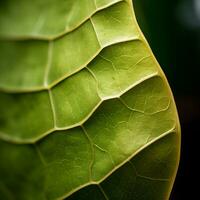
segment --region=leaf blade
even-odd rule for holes
[[[103,199],[168,199],[174,180],[179,160],[180,150],[180,128],[175,103],[167,82],[146,41],[139,29],[133,13],[131,1],[107,1],[97,0],[95,6],[105,5],[105,9],[94,14],[91,19],[76,27],[74,31],[70,32],[55,40],[52,38],[50,50],[36,44],[42,42],[47,44],[46,38],[40,38],[41,41],[33,41],[37,49],[44,48],[44,52],[36,66],[41,70],[37,75],[39,82],[27,82],[25,73],[20,74],[10,86],[8,79],[1,85],[3,89],[0,94],[0,106],[4,113],[0,118],[0,157],[4,164],[0,166],[0,175],[1,179],[0,190],[0,197],[10,199],[13,195],[18,199],[83,199],[88,198]],[[34,182],[26,178],[23,169],[33,171]],[[24,73],[23,58],[22,62],[16,61],[15,70],[19,69]],[[29,40],[34,35],[30,35],[29,39],[25,41],[16,41],[20,46],[24,42],[29,48]],[[52,72],[51,82],[56,81],[53,85],[44,84]],[[25,58],[40,58],[29,52]],[[87,38],[86,42],[80,43],[81,35]],[[54,48],[56,42],[60,42],[62,48]],[[66,46],[71,48],[72,52],[65,54]],[[20,77],[24,78],[23,84],[17,84]],[[19,95],[22,103],[14,104]],[[40,189],[35,185],[37,181],[42,183]],[[61,63],[63,67],[57,66],[58,72],[56,72],[56,63]],[[21,58],[27,50],[22,48]],[[48,71],[43,70],[45,61]],[[17,190],[12,188],[19,182]],[[28,159],[33,165],[26,164]],[[1,68],[1,72],[10,74]],[[77,38],[77,45],[72,41]],[[83,16],[80,12],[79,22]],[[7,149],[11,154],[6,155]],[[70,41],[65,44],[64,39]],[[19,149],[24,148],[24,153]],[[19,180],[19,175],[24,178]],[[59,60],[58,56],[64,57]],[[17,167],[13,168],[14,162]],[[13,80],[14,75],[9,79]],[[25,185],[26,190],[22,191]],[[90,48],[90,44],[95,46]],[[88,52],[83,50],[88,48]],[[55,50],[57,54],[52,54]],[[66,54],[68,59],[64,59]],[[99,45],[92,41],[96,41]],[[20,113],[23,109],[24,113]]]

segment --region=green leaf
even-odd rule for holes
[[[99,200],[105,199],[122,200],[155,200],[168,199],[173,185],[178,166],[180,150],[180,130],[178,117],[174,100],[166,79],[139,28],[136,21],[131,0],[74,0],[62,1],[48,0],[26,1],[7,0],[0,2],[0,129],[0,199],[39,200],[51,199],[86,200],[90,199]]]

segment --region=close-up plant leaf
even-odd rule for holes
[[[90,200],[165,200],[169,199],[177,171],[180,154],[180,127],[175,102],[166,78],[154,56],[136,21],[132,0],[38,0],[34,1],[26,0],[6,0],[0,2],[0,199],[5,200],[43,200],[47,199]]]

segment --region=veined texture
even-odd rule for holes
[[[151,51],[136,22],[132,2],[128,0],[37,0],[33,1],[25,0],[5,0],[0,3],[0,199],[7,200],[15,199],[24,200],[53,200],[57,199],[78,200],[134,200],[161,200],[168,199],[172,188],[178,165],[180,150],[180,128],[174,100],[166,79]]]

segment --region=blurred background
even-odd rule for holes
[[[136,14],[139,24],[151,47],[155,55],[167,77],[174,95],[179,114],[182,131],[182,139],[181,160],[178,173],[173,191],[171,195],[171,200],[194,199],[198,199],[199,191],[195,189],[195,179],[197,179],[198,169],[197,171],[198,148],[198,133],[199,135],[198,124],[200,121],[200,100],[199,96],[200,64],[200,0],[133,0]]]

